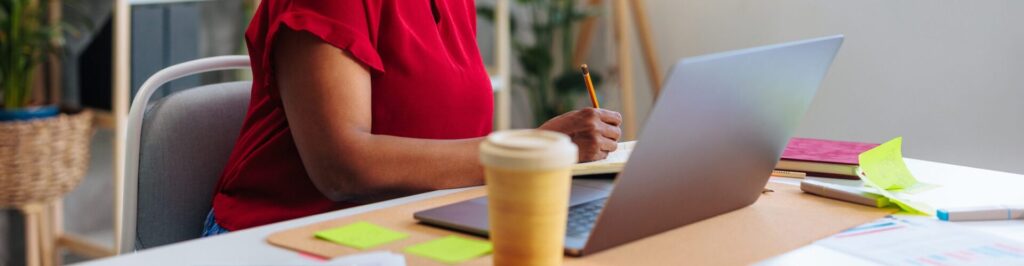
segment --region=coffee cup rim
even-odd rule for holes
[[[480,161],[486,167],[497,167],[512,170],[549,170],[570,167],[578,162],[578,149],[568,136],[562,133],[552,131],[535,129],[523,129],[521,130],[508,130],[495,132],[488,135],[480,146]]]

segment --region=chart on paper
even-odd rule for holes
[[[923,220],[910,220],[899,218],[886,218],[878,221],[847,230],[815,244],[887,265],[928,265],[932,266],[951,265],[1024,265],[1024,243],[967,229],[951,223]]]

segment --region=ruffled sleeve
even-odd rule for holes
[[[246,34],[246,39],[249,45],[255,79],[261,80],[268,89],[274,87],[273,71],[271,63],[274,39],[283,26],[293,30],[307,32],[333,46],[346,51],[375,74],[383,73],[384,69],[382,60],[376,49],[380,15],[380,0],[263,0],[266,2],[257,13]]]

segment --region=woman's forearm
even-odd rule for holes
[[[383,135],[373,135],[366,133],[354,133],[362,136],[350,136],[351,141],[338,148],[340,159],[332,162],[337,168],[329,173],[317,173],[337,182],[332,185],[335,193],[355,196],[378,193],[398,192],[414,192],[477,185],[483,184],[483,170],[478,162],[477,151],[481,138],[454,140],[437,140],[408,138]],[[360,156],[345,156],[344,154],[358,155]]]

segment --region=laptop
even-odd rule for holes
[[[623,170],[614,180],[573,178],[565,245],[566,255],[583,256],[706,219],[751,205],[757,200],[781,154],[813,99],[844,39],[839,35],[682,59],[674,65]],[[413,217],[422,223],[484,236],[488,233],[487,198],[482,197],[415,213]]]

